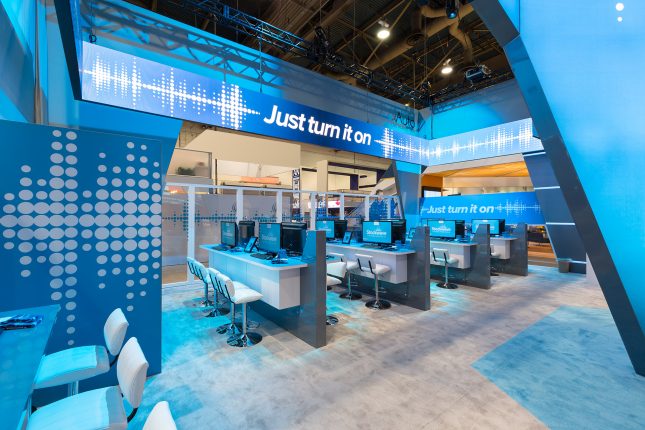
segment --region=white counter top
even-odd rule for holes
[[[413,249],[403,247],[396,250],[389,250],[377,248],[370,247],[366,247],[359,243],[345,244],[332,242],[328,242],[326,247],[337,247],[372,253],[392,254],[397,255],[404,255],[413,254],[417,251],[411,250]]]
[[[248,264],[264,268],[265,269],[275,271],[279,271],[307,267],[307,264],[303,262],[297,257],[289,257],[286,264],[274,264],[269,260],[263,260],[251,257],[251,254],[244,252],[237,252],[225,251],[214,249],[215,245],[201,245],[200,248],[205,249],[211,252],[222,254],[230,258],[242,261]]]

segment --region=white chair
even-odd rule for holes
[[[59,429],[90,430],[108,429],[121,430],[127,429],[129,423],[134,417],[141,403],[147,371],[149,366],[136,338],[130,338],[124,346],[117,364],[117,373],[118,385],[84,392],[55,402],[40,408],[32,414],[27,423],[27,430],[55,430]],[[125,413],[124,398],[133,409],[129,416]]]
[[[501,252],[495,250],[495,249],[494,245],[490,245],[490,257],[493,258],[497,259],[497,258],[501,257]],[[493,266],[491,261],[490,275],[493,276],[499,276],[499,274],[495,268]]]
[[[116,308],[107,318],[103,331],[106,347],[99,345],[75,347],[44,356],[41,361],[34,383],[34,390],[68,384],[68,396],[74,395],[78,393],[79,380],[87,379],[108,372],[117,360],[119,356],[129,324],[120,308]],[[109,362],[108,353],[114,357],[113,361]]]
[[[201,272],[198,268],[198,264],[201,265],[201,263],[199,263],[194,259],[190,257],[187,257],[187,265],[191,274],[193,275],[203,282],[204,282],[204,299],[199,303],[206,307],[212,306],[213,302],[208,298],[208,283],[203,280],[202,277]]]
[[[352,291],[352,272],[359,269],[358,262],[354,261],[348,261],[343,254],[337,253],[330,253],[328,254],[339,258],[342,262],[346,262],[347,291],[339,295],[340,298],[351,300],[357,300],[362,298],[362,294]]]
[[[382,264],[377,264],[373,262],[373,256],[362,254],[356,254],[356,256],[359,268],[362,272],[370,272],[374,278],[375,294],[375,299],[367,302],[366,307],[379,310],[384,309],[388,309],[391,307],[391,303],[386,300],[381,300],[379,296],[379,277],[384,274],[389,272],[391,269],[390,267]]]
[[[168,402],[164,401],[161,401],[154,406],[145,423],[142,430],[177,430],[176,425],[171,413]]]
[[[436,283],[439,288],[453,289],[459,288],[456,284],[449,282],[448,270],[448,266],[457,263],[458,261],[455,257],[450,257],[450,253],[447,249],[437,248],[433,248],[432,251],[433,260],[438,263],[444,265],[445,271],[444,282]]]
[[[227,291],[228,296],[233,304],[242,304],[243,308],[243,312],[242,333],[238,335],[234,335],[228,338],[227,343],[232,346],[239,347],[248,347],[260,343],[263,337],[259,334],[254,332],[247,332],[247,303],[256,301],[262,299],[263,295],[256,291],[249,288],[243,284],[239,283],[235,283],[227,276],[221,273],[217,273],[217,278]],[[234,313],[232,319],[234,325]]]
[[[329,290],[333,286],[337,285],[341,285],[344,278],[346,274],[347,264],[342,261],[338,262],[327,263],[327,269],[326,284]],[[332,315],[326,315],[326,325],[333,325],[337,324],[339,320],[336,316]]]
[[[235,323],[235,312],[236,314],[235,304],[228,295],[228,291],[225,286],[224,287],[217,277],[221,273],[213,268],[207,268],[207,273],[211,283],[218,288],[219,292],[230,302],[230,323],[219,326],[216,330],[218,334],[226,334],[230,336],[242,334],[242,327],[240,323]],[[238,282],[233,281],[234,287],[239,289],[248,287]]]
[[[214,301],[210,302],[212,307],[211,311],[204,315],[204,317],[210,318],[228,314],[230,309],[224,307],[220,307],[220,295],[218,289],[216,285],[211,283],[208,273],[206,268],[201,262],[195,261],[195,268],[196,276],[204,283],[205,291],[205,295],[208,296],[208,286],[211,285],[214,291]]]

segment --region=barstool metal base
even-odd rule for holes
[[[260,334],[252,332],[248,332],[244,335],[236,336],[232,336],[227,339],[228,345],[235,347],[249,347],[258,344],[262,341],[262,337]]]
[[[211,311],[203,316],[209,318],[210,318],[218,316],[226,315],[230,313],[230,309],[225,307],[213,307]]]
[[[367,302],[366,302],[365,306],[372,309],[388,309],[391,307],[391,303],[389,301],[381,299],[376,300],[375,298],[375,300],[371,300]]]
[[[339,320],[336,316],[332,315],[327,315],[326,318],[326,325],[331,326],[336,325],[339,321]]]
[[[455,284],[450,282],[440,282],[436,284],[437,286],[438,287],[446,289],[456,289],[459,287]]]
[[[362,294],[355,292],[346,292],[339,295],[340,298],[351,300],[358,300],[362,298]]]
[[[196,306],[210,307],[213,306],[213,301],[209,300],[205,300],[203,299],[197,303]]]
[[[216,332],[219,334],[226,334],[232,337],[233,336],[238,336],[243,333],[242,332],[242,324],[238,323],[232,324],[234,323],[229,323],[220,326],[216,328]]]

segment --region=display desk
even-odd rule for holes
[[[511,258],[511,242],[518,239],[516,237],[504,236],[498,237],[491,237],[490,240],[491,247],[493,247],[494,251],[500,253],[500,256],[495,258],[503,260],[507,260]]]
[[[387,250],[364,246],[363,244],[357,243],[345,244],[328,242],[326,245],[328,255],[331,252],[343,254],[348,261],[356,261],[356,254],[372,255],[374,263],[386,265],[391,268],[391,271],[381,277],[382,280],[390,283],[397,284],[403,283],[408,281],[408,256],[417,252],[412,249],[404,247],[394,250]],[[367,272],[361,272],[361,276],[372,277],[372,274]]]
[[[254,290],[260,292],[263,296],[262,301],[277,309],[284,309],[300,305],[300,285],[301,269],[309,266],[298,258],[289,257],[286,264],[274,264],[267,260],[262,260],[252,257],[248,253],[242,252],[221,251],[214,248],[218,245],[204,245],[200,247],[209,251],[209,266],[244,284]]]
[[[60,307],[56,305],[46,306],[0,312],[0,317],[4,317],[22,314],[39,314],[44,316],[42,322],[34,328],[28,329],[6,331],[0,332],[0,430],[16,430],[33,389],[33,384]]]
[[[460,242],[436,240],[430,239],[430,247],[431,251],[436,248],[449,250],[450,257],[457,258],[458,263],[449,266],[461,269],[467,269],[471,268],[471,249],[478,244],[474,242]],[[431,254],[431,264],[443,266],[445,264],[434,261]]]

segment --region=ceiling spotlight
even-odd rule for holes
[[[380,28],[378,32],[377,33],[377,37],[381,40],[387,39],[390,35],[389,24],[383,20],[379,20],[378,22],[380,26]]]
[[[449,19],[453,19],[457,18],[459,5],[458,0],[446,0],[446,14]]]
[[[621,2],[617,2],[619,3],[616,3],[615,7],[618,12],[619,10],[619,12],[624,10],[624,4]]]
[[[443,64],[441,71],[442,74],[445,75],[451,74],[453,72],[453,68],[450,64],[451,59],[447,59]]]
[[[623,21],[623,17],[622,16],[618,16],[617,19],[618,22],[622,22]]]

